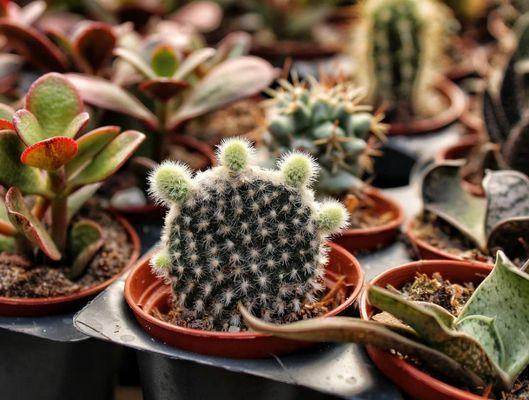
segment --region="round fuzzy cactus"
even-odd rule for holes
[[[442,67],[451,31],[457,29],[458,24],[447,6],[436,0],[367,0],[361,3],[361,17],[351,51],[357,67],[356,76],[358,83],[368,89],[368,101],[373,104],[389,106],[388,115],[393,119],[406,120],[414,116],[430,116],[439,112],[444,105],[442,99],[434,88],[436,75]]]
[[[319,194],[342,195],[361,185],[359,178],[365,170],[370,168],[370,147],[367,140],[371,132],[382,138],[386,130],[385,125],[380,123],[383,115],[379,114],[373,115],[370,106],[360,104],[365,93],[351,82],[331,80],[325,76],[320,83],[311,78],[305,82],[290,83],[286,81],[280,81],[281,89],[272,92],[270,115],[268,123],[268,130],[271,136],[270,147],[273,152],[281,153],[300,150],[309,154],[316,159],[321,167],[321,172],[315,188]]]
[[[153,269],[172,284],[175,306],[185,315],[211,330],[238,331],[241,325],[238,303],[242,304],[261,318],[279,323],[302,318],[304,306],[318,301],[323,293],[324,267],[327,261],[325,239],[345,226],[348,218],[346,210],[340,203],[329,201],[322,204],[315,202],[313,193],[308,186],[318,169],[310,157],[295,152],[280,160],[279,171],[265,169],[252,165],[253,148],[244,140],[232,139],[220,145],[218,158],[221,165],[191,177],[181,165],[163,164],[150,176],[151,191],[159,201],[172,203],[165,222],[162,247],[151,263]]]

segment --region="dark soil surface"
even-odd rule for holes
[[[350,215],[350,222],[349,229],[362,229],[380,226],[384,225],[395,219],[396,216],[394,212],[390,211],[380,212],[380,209],[376,207],[376,202],[367,196],[359,194],[350,194],[345,197],[344,202]]]
[[[25,257],[8,253],[0,253],[0,296],[9,297],[34,298],[41,298],[67,295],[103,282],[118,274],[128,264],[133,248],[127,233],[123,226],[108,213],[92,206],[82,212],[81,216],[95,221],[103,227],[104,235],[104,245],[89,264],[85,272],[78,280],[74,282],[67,278],[68,267],[53,267],[44,263],[34,263]]]

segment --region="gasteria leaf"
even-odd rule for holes
[[[26,165],[42,169],[49,171],[53,171],[66,164],[72,160],[77,153],[78,147],[77,143],[71,138],[61,136],[57,136],[38,142],[24,150],[20,158],[21,162]]]

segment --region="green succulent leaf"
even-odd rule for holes
[[[215,50],[211,48],[203,48],[195,51],[185,58],[182,62],[178,69],[174,74],[173,78],[179,80],[185,79],[201,65],[210,59],[215,55]]]
[[[140,73],[149,79],[155,79],[157,76],[156,72],[142,59],[139,55],[132,51],[124,48],[118,48],[114,50],[114,54],[130,64],[132,66]]]
[[[0,103],[0,120],[11,121],[13,116],[15,112],[15,110],[11,107],[9,105]],[[5,129],[7,129],[3,127],[0,127],[0,128]]]
[[[89,114],[85,112],[82,112],[75,117],[66,128],[64,132],[64,136],[71,138],[75,138],[78,134],[88,122],[89,118]]]
[[[151,56],[151,67],[157,76],[162,77],[170,78],[174,75],[178,68],[179,62],[179,58],[175,50],[171,46],[165,45],[161,45],[155,48]]]
[[[71,220],[79,211],[82,207],[89,199],[93,197],[102,184],[99,183],[92,184],[83,186],[74,192],[69,196],[67,201],[68,215],[68,220]]]
[[[42,223],[37,219],[33,215],[25,203],[21,193],[17,188],[12,187],[7,191],[5,203],[9,219],[19,232],[23,234],[28,240],[43,251],[50,259],[57,261],[61,259],[61,254]]]
[[[30,146],[42,140],[47,139],[47,137],[44,133],[38,121],[34,115],[29,111],[25,109],[21,109],[16,112],[13,116],[13,124],[15,128],[17,133],[22,141],[28,146]]]
[[[103,230],[100,225],[93,221],[84,219],[75,223],[72,227],[69,234],[69,247],[72,259],[74,260],[68,275],[70,279],[76,279],[82,275],[90,262],[103,245]]]
[[[11,223],[9,219],[6,207],[4,201],[4,199],[0,197],[0,235],[5,237],[6,236],[11,236],[15,235],[17,231]]]
[[[0,234],[0,252],[11,252],[11,253],[16,251],[15,240],[13,237],[7,236]]]

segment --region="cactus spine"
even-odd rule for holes
[[[178,164],[165,162],[151,176],[151,189],[157,200],[171,205],[165,224],[162,248],[152,261],[153,269],[172,284],[176,304],[184,314],[196,320],[201,320],[210,330],[239,330],[240,316],[237,305],[241,303],[265,320],[279,322],[297,320],[302,316],[303,305],[317,302],[323,292],[323,278],[326,261],[326,248],[323,243],[327,236],[340,230],[345,224],[347,213],[341,204],[331,201],[322,204],[315,202],[309,186],[317,171],[316,165],[305,155],[293,153],[283,158],[279,164],[279,171],[267,170],[251,165],[253,150],[246,142],[239,139],[230,139],[221,145],[218,156],[221,165],[192,177],[188,169]]]

